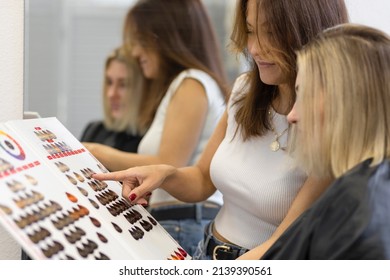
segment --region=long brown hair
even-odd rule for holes
[[[278,54],[281,59],[278,63],[282,70],[287,76],[292,92],[294,92],[294,84],[296,76],[296,51],[325,29],[349,21],[347,9],[343,0],[257,0],[257,10],[261,9],[264,13],[267,27],[271,34],[272,46],[270,46],[270,51]],[[235,117],[245,139],[255,136],[263,136],[271,126],[268,112],[273,100],[278,97],[277,86],[264,84],[259,77],[259,70],[247,50],[247,27],[246,20],[247,14],[248,0],[240,0],[237,7],[234,27],[231,36],[232,46],[235,51],[244,55],[250,63],[251,68],[248,72],[248,79],[249,85],[244,85],[248,88],[247,93],[237,100],[238,110]],[[291,108],[295,100],[295,95],[291,101]],[[259,30],[260,26],[256,28]]]
[[[226,76],[222,62],[220,49],[210,19],[204,6],[200,0],[139,0],[129,11],[125,21],[124,38],[127,45],[131,50],[131,41],[136,40],[142,43],[144,47],[151,48],[157,51],[160,57],[161,63],[158,79],[149,80],[143,77],[143,85],[140,118],[140,122],[144,124],[150,124],[160,103],[173,79],[183,70],[191,68],[202,70],[214,78],[219,85],[226,99],[228,93]]]

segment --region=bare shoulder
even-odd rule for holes
[[[202,83],[194,78],[189,77],[184,79],[183,80],[177,90],[176,94],[185,94],[187,97],[192,94],[196,94],[199,95],[199,93],[204,93],[205,95],[205,89]]]

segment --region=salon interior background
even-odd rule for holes
[[[102,118],[102,104],[101,97],[103,77],[104,61],[109,52],[122,42],[122,26],[127,11],[136,0],[35,0],[26,1],[25,36],[26,49],[24,110],[29,111],[36,111],[43,117],[55,116],[78,138],[88,121]],[[241,70],[241,65],[236,58],[226,48],[233,16],[236,0],[203,0],[209,11],[217,33],[224,55],[229,77],[232,81]]]
[[[122,42],[122,26],[126,12],[136,0],[25,0],[25,74],[24,97],[24,110],[37,112],[43,117],[57,117],[77,138],[88,121],[102,118],[101,97],[104,61],[109,52]],[[223,52],[225,65],[230,79],[233,80],[245,67],[227,48],[236,0],[203,0],[208,9],[218,35]],[[366,0],[346,0],[350,10],[352,20],[380,27],[386,26],[387,18],[386,11],[390,12],[390,0],[373,0],[381,5],[367,4]],[[368,8],[372,11],[371,17],[367,17]]]

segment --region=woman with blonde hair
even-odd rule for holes
[[[390,259],[390,125],[390,82],[390,37],[381,31],[367,26],[344,24],[328,30],[298,52],[297,100],[293,109],[288,116],[290,122],[297,126],[296,142],[306,145],[296,145],[293,153],[302,167],[319,178],[332,178],[336,180],[313,206],[303,214],[279,239],[264,256],[264,259]]]
[[[138,118],[141,95],[138,81],[140,74],[134,62],[127,56],[123,47],[118,47],[108,56],[105,62],[104,69],[103,89],[102,94],[104,116],[103,120],[95,121],[88,123],[81,136],[80,141],[85,142],[91,142],[104,144],[126,152],[136,152],[143,135],[146,132],[147,126],[140,124]]]

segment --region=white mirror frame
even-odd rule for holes
[[[21,119],[23,115],[23,98],[24,64],[24,0],[14,0],[10,1],[0,1],[0,94],[1,98],[0,107],[0,122],[13,119]],[[4,228],[0,226],[0,260],[16,260],[21,258],[21,251],[20,247],[8,233]]]

